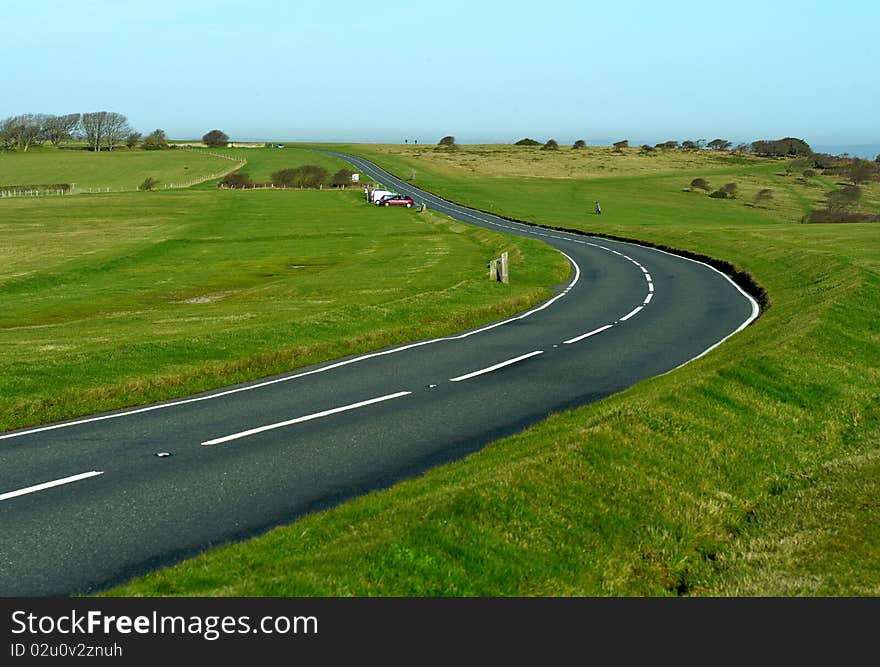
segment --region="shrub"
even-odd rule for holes
[[[880,222],[880,214],[872,214],[831,210],[827,209],[820,209],[810,213],[802,219],[802,223],[841,223]]]
[[[342,168],[334,174],[331,182],[335,186],[344,186],[351,183],[351,178],[354,172],[350,169]]]
[[[558,150],[558,142],[554,139],[549,139],[542,147],[543,150]]]
[[[621,150],[629,146],[628,140],[622,140],[612,144],[615,151],[619,153],[623,151]]]
[[[763,203],[772,200],[772,190],[765,188],[757,192],[754,198],[755,204]]]
[[[709,194],[709,197],[716,198],[725,199],[729,197],[728,193],[723,190],[719,189]]]
[[[854,207],[860,199],[862,194],[861,188],[855,185],[847,185],[842,188],[837,190],[833,190],[826,193],[827,201],[827,208],[832,211],[842,211]]]
[[[538,141],[530,138],[524,138],[514,143],[514,145],[519,146],[538,146],[542,144]]]
[[[586,147],[586,142],[582,139],[580,139],[575,141],[572,147],[574,149],[581,149]]]
[[[151,177],[147,177],[142,183],[139,188],[139,190],[144,191],[152,191],[159,182],[158,179]]]
[[[731,198],[735,198],[737,191],[737,183],[727,183],[719,189],[724,192]]]
[[[293,187],[294,181],[296,174],[296,170],[292,168],[287,168],[285,169],[277,170],[270,175],[270,179],[272,184],[277,187]]]
[[[165,132],[160,129],[156,129],[142,141],[142,148],[145,150],[164,150],[169,148],[169,146]]]
[[[691,190],[697,189],[701,189],[706,191],[710,191],[710,186],[707,180],[703,178],[696,178],[691,181],[690,186]]]
[[[807,169],[803,171],[803,176],[806,178],[811,178],[816,176],[816,172],[812,169]]]
[[[452,147],[456,146],[455,136],[447,135],[440,139],[437,146]]]
[[[272,184],[278,187],[288,187],[311,188],[319,187],[328,183],[329,177],[327,170],[322,167],[315,165],[304,165],[300,167],[282,169],[272,173],[270,177]],[[351,172],[349,172],[349,180]]]
[[[249,175],[246,172],[236,171],[225,176],[218,185],[218,187],[235,188],[237,189],[254,187],[255,185],[250,179]]]

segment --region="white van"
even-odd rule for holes
[[[392,191],[377,189],[372,191],[371,196],[370,202],[376,205],[383,196],[395,194]]]

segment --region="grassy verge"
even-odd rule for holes
[[[880,593],[877,476],[880,437],[880,225],[798,225],[804,208],[821,202],[824,185],[786,176],[780,163],[700,156],[701,163],[676,165],[677,155],[626,170],[624,161],[651,160],[632,151],[622,157],[616,176],[596,175],[583,166],[598,157],[588,154],[539,158],[506,146],[491,157],[463,150],[439,160],[402,147],[349,147],[401,174],[416,172],[417,183],[452,199],[521,219],[645,240],[722,258],[755,277],[769,292],[771,306],[757,322],[702,359],[595,404],[564,413],[467,458],[387,490],[308,517],[250,542],[223,547],[108,592],[112,595],[546,595],[874,596]],[[741,196],[734,200],[712,200],[703,193],[683,191],[694,177],[739,184]],[[753,207],[749,194],[765,187],[774,191],[772,203]],[[880,193],[877,183],[868,188],[865,206],[876,208]],[[571,173],[563,172],[562,160],[585,162]],[[602,217],[590,215],[596,198],[604,204]]]
[[[183,395],[405,341],[451,333],[516,312],[551,295],[551,286],[566,280],[568,263],[543,245],[461,225],[431,213],[369,207],[357,191],[218,191],[214,190],[88,195],[67,198],[13,199],[2,202],[0,261],[0,431]],[[508,249],[522,265],[521,279],[506,287],[486,280],[485,261]]]

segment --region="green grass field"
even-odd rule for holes
[[[270,182],[272,172],[288,168],[293,168],[307,164],[316,165],[325,168],[331,177],[339,170],[344,168],[351,169],[351,165],[342,160],[312,151],[294,147],[272,148],[254,147],[256,148],[240,148],[210,149],[210,152],[222,155],[226,155],[232,158],[246,160],[247,164],[240,170],[249,174],[252,181],[259,183]]]
[[[415,171],[417,184],[457,201],[520,219],[673,246],[725,259],[749,273],[768,291],[770,306],[756,323],[696,362],[597,403],[559,415],[469,457],[383,491],[307,517],[251,541],[219,548],[111,591],[110,595],[299,596],[349,595],[478,596],[875,596],[880,594],[880,506],[877,502],[880,436],[880,224],[809,225],[798,222],[834,186],[835,178],[802,179],[785,173],[785,162],[701,154],[641,156],[634,149],[616,156],[601,148],[550,155],[514,147],[467,147],[443,154],[432,147],[346,146],[405,177]],[[741,195],[733,200],[710,199],[705,193],[685,191],[693,177],[705,177],[715,186],[736,181]],[[880,184],[867,186],[862,209],[880,211]],[[751,205],[754,192],[769,187],[774,198],[764,206]],[[596,200],[603,202],[603,216],[591,215]]]
[[[181,395],[403,341],[449,333],[516,312],[550,294],[549,287],[566,279],[568,264],[544,246],[466,227],[430,213],[369,208],[358,191],[214,191],[94,195],[1,201],[0,234],[5,239],[0,249],[0,430]],[[507,248],[522,266],[517,284],[501,287],[486,280],[485,263]]]
[[[0,186],[65,183],[75,185],[76,189],[136,190],[147,177],[158,179],[160,189],[167,185],[204,178],[214,174],[228,171],[232,163],[228,160],[184,150],[151,151],[129,150],[122,148],[109,152],[94,153],[84,150],[46,147],[32,149],[24,153],[0,151]]]

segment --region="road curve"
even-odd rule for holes
[[[241,539],[461,457],[561,410],[596,401],[645,379],[671,370],[707,352],[758,317],[758,304],[725,276],[705,264],[637,245],[532,227],[462,207],[416,189],[360,158],[344,155],[358,169],[395,190],[409,194],[432,209],[468,223],[541,239],[565,253],[572,265],[571,280],[548,301],[514,318],[452,336],[389,348],[187,398],[0,434],[0,595],[35,597],[95,592],[225,542]]]

